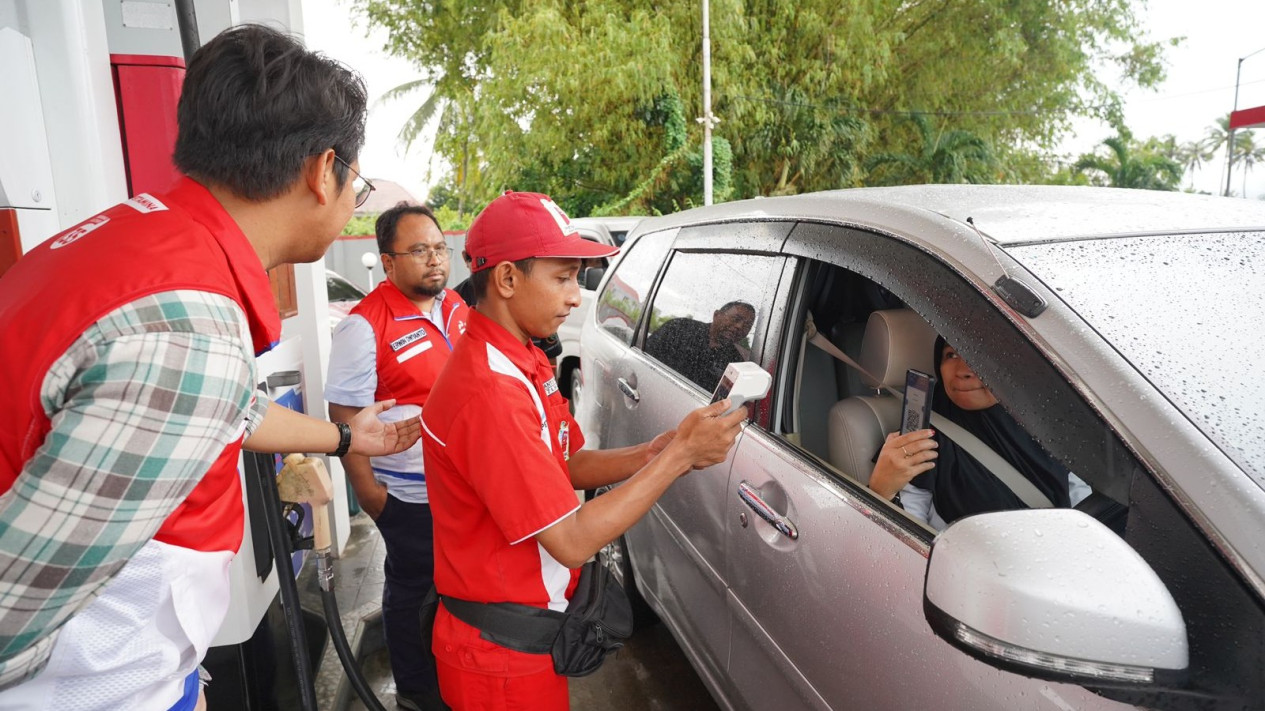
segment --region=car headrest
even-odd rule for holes
[[[881,383],[863,375],[867,385],[874,388],[885,386],[903,390],[907,370],[912,368],[933,375],[934,362],[933,351],[936,334],[927,322],[909,308],[873,311],[869,316],[862,341],[859,363],[867,373],[881,379]]]

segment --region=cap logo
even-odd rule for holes
[[[540,201],[542,205],[554,219],[564,236],[574,234],[578,231],[574,226],[570,224],[569,219],[566,215],[551,199],[541,197]]]

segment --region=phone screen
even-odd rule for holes
[[[910,368],[907,372],[902,419],[901,434],[927,428],[929,424],[931,395],[935,380],[932,376]]]
[[[729,370],[727,369],[712,396],[711,403],[715,403],[728,397],[733,386],[734,382]]]

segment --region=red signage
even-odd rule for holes
[[[1265,106],[1256,107],[1235,111],[1231,113],[1229,123],[1229,129],[1234,130],[1256,126],[1265,125]]]

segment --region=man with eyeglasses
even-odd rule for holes
[[[447,286],[452,253],[430,208],[402,203],[380,214],[374,228],[386,278],[334,329],[325,394],[332,420],[345,421],[376,401],[392,398],[397,404],[379,417],[390,422],[419,416],[434,382],[466,327],[467,307],[462,298]],[[434,557],[431,514],[424,471],[421,441],[410,449],[385,457],[344,456],[343,462],[361,508],[373,518],[386,544],[385,577],[382,602],[383,625],[399,706],[406,709],[431,709],[439,698],[434,669],[421,636],[418,622],[422,601],[433,583]]]
[[[245,514],[237,464],[240,450],[382,455],[410,447],[420,434],[417,420],[384,424],[375,416],[391,402],[377,403],[346,423],[335,424],[274,405],[259,390],[255,357],[279,341],[281,325],[266,270],[283,264],[318,261],[349,219],[357,199],[351,185],[365,131],[366,91],[358,74],[274,30],[249,24],[224,31],[195,53],[189,62],[177,109],[178,134],[172,162],[186,175],[165,193],[137,195],[34,247],[0,280],[0,459],[0,709],[193,709],[204,704],[197,667],[229,609],[229,564],[242,542]]]

